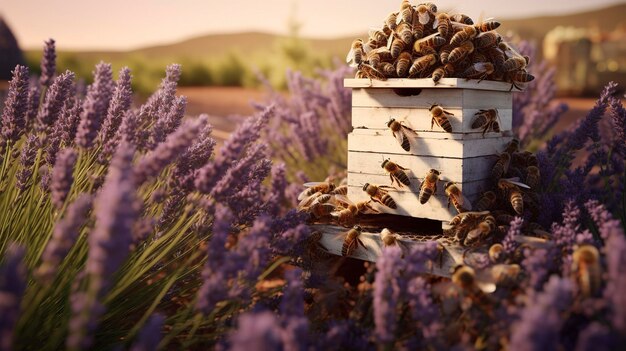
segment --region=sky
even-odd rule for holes
[[[68,50],[125,50],[147,46],[170,43],[210,33],[229,33],[245,31],[259,31],[286,34],[291,13],[302,24],[301,35],[306,37],[329,38],[354,35],[365,32],[369,27],[378,27],[389,12],[397,11],[401,0],[109,0],[105,1],[87,0],[1,0],[0,5],[0,14],[12,29],[23,49],[39,49],[47,38],[54,38],[57,42],[57,48]],[[626,0],[543,0],[508,1],[504,0],[442,0],[434,1],[440,10],[465,13],[471,17],[519,18],[542,15],[551,15],[577,12],[626,2]]]

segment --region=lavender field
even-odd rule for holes
[[[335,69],[319,71],[319,78],[310,78],[297,71],[286,72],[287,93],[273,90],[267,82],[268,98],[255,103],[253,112],[218,147],[206,115],[188,115],[186,97],[176,93],[183,65],[169,65],[157,90],[140,106],[133,104],[132,72],[125,67],[115,74],[104,61],[93,67],[93,83],[87,86],[71,71],[57,72],[54,41],[45,43],[39,77],[23,66],[15,67],[2,108],[0,148],[0,350],[114,349],[323,350],[552,350],[622,350],[626,341],[626,197],[624,193],[626,149],[626,114],[617,84],[609,82],[586,117],[554,135],[553,129],[568,108],[555,102],[554,68],[533,61],[533,47],[521,42],[520,51],[531,58],[528,69],[536,78],[524,91],[514,94],[513,127],[522,149],[534,150],[540,175],[535,209],[527,209],[501,228],[505,231],[484,243],[488,247],[501,244],[499,255],[481,255],[472,266],[460,267],[450,279],[422,273],[425,265],[437,264],[437,244],[433,242],[416,248],[406,255],[397,247],[385,248],[377,263],[364,263],[330,255],[312,240],[308,214],[295,210],[305,181],[330,179],[338,182],[346,166],[346,135],[350,132],[351,92],[343,87],[343,79],[355,73],[339,63]],[[542,245],[521,244],[516,238],[532,231],[531,223],[545,227]],[[502,271],[493,293],[481,290],[478,283],[484,272]]]

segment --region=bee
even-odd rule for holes
[[[470,266],[460,265],[455,267],[452,276],[452,283],[458,287],[466,295],[474,298],[483,294],[484,293],[490,293],[494,291],[496,287],[494,283],[484,277],[480,276]],[[478,299],[475,303],[479,303]]]
[[[415,41],[423,38],[424,37],[425,29],[424,25],[420,23],[419,22],[418,14],[416,12],[413,19],[412,26],[413,40]]]
[[[417,137],[417,133],[412,129],[395,120],[394,118],[391,118],[387,124],[391,131],[393,135],[404,150],[408,152],[411,146],[410,142],[410,138]]]
[[[389,14],[385,20],[385,23],[391,30],[395,30],[397,25],[397,20],[398,12],[393,12]]]
[[[479,83],[490,75],[494,73],[495,69],[493,64],[489,62],[477,62],[472,65],[461,74],[461,77],[465,77],[467,79],[479,79],[478,82]]]
[[[504,252],[504,248],[502,244],[498,243],[491,245],[488,251],[489,258],[492,263],[498,263],[502,261],[505,255]]]
[[[505,72],[509,72],[522,69],[526,67],[527,62],[525,58],[521,56],[513,56],[505,61],[503,65],[503,68]]]
[[[455,14],[449,17],[453,21],[464,24],[469,25],[473,25],[474,23],[472,19],[470,17],[463,14]]]
[[[442,79],[440,78],[444,78],[447,74],[445,67],[446,66],[438,66],[433,72],[431,77],[435,85]]]
[[[305,241],[304,245],[305,251],[307,256],[312,260],[316,261],[332,257],[332,254],[328,250],[328,249],[321,244],[322,233],[318,231],[313,231],[310,235]]]
[[[407,252],[408,254],[409,250],[407,245],[403,241],[401,235],[391,232],[388,228],[383,228],[380,234],[384,247],[388,247],[396,245],[401,249],[402,253],[403,258]]]
[[[346,62],[352,67],[356,67],[362,62],[365,55],[363,48],[363,43],[362,39],[357,39],[352,42],[351,48],[346,58]]]
[[[448,207],[452,203],[455,209],[460,213],[468,211],[471,211],[472,207],[471,204],[463,194],[459,187],[453,182],[448,182],[445,186],[445,192],[448,197]]]
[[[368,78],[363,71],[359,70],[357,70],[355,74],[355,78],[358,79],[366,79]]]
[[[360,244],[365,250],[369,250],[363,243],[359,237],[362,231],[361,226],[356,225],[346,233],[341,252],[342,256],[352,256],[357,249]]]
[[[449,44],[453,46],[454,47],[458,47],[461,43],[472,40],[473,39],[479,34],[479,32],[476,27],[472,26],[469,26],[465,27],[461,30],[455,33],[452,37]]]
[[[431,54],[424,56],[420,57],[414,60],[409,70],[409,77],[414,77],[423,72],[430,67],[434,65],[437,61],[436,55]]]
[[[347,195],[347,189],[348,189],[347,185],[343,185],[336,187],[334,190],[330,191],[330,194],[333,195]]]
[[[402,52],[399,56],[397,61],[396,62],[396,72],[398,77],[406,77],[408,73],[410,65],[411,65],[412,57],[410,53],[408,52]]]
[[[400,11],[400,20],[401,20],[407,23],[411,23],[412,22],[414,9],[409,0],[403,0],[401,4]]]
[[[382,162],[381,166],[384,170],[388,172],[391,180],[392,186],[395,180],[400,187],[405,186],[403,185],[410,186],[410,181],[405,171],[409,170],[387,159]]]
[[[389,49],[391,53],[393,59],[394,59],[398,58],[401,53],[402,53],[406,46],[405,42],[403,40],[393,35],[391,45]]]
[[[493,208],[496,203],[497,199],[497,198],[496,194],[492,191],[485,191],[481,196],[476,204],[476,209],[479,211],[485,211],[490,209]]]
[[[413,47],[413,48],[416,53],[422,53],[422,48],[427,47],[437,47],[446,44],[446,39],[440,36],[438,32],[433,34],[425,37],[415,41]]]
[[[402,22],[397,26],[396,31],[396,32],[398,36],[406,45],[410,45],[413,41],[413,35],[412,30],[410,24],[406,22]]]
[[[511,83],[511,88],[508,90],[511,91],[514,87],[519,90],[523,89],[519,86],[534,80],[534,76],[530,74],[524,70],[518,70],[516,71],[510,72],[507,76],[507,81]]]
[[[450,53],[448,57],[448,62],[453,63],[460,61],[466,57],[474,51],[474,46],[472,42],[471,41],[468,41],[464,42],[459,46],[453,49]]]
[[[325,194],[321,192],[318,192],[308,197],[306,197],[298,204],[298,208],[302,210],[307,210],[309,207],[319,203],[326,203],[330,201],[333,195],[329,194]]]
[[[435,122],[437,125],[449,133],[452,133],[452,128],[449,120],[449,116],[454,116],[454,114],[449,112],[445,110],[439,105],[434,104],[428,109],[431,113],[432,118],[431,119],[431,131]]]
[[[463,242],[463,246],[472,246],[481,241],[488,236],[494,232],[496,228],[496,222],[495,218],[491,215],[486,215],[482,220],[475,229],[470,230],[467,234]]]
[[[431,14],[433,14],[437,12],[437,10],[436,6],[432,3],[428,2],[429,3],[424,3],[417,6],[416,10],[418,15],[418,19],[420,24],[425,25],[429,23],[431,19]]]
[[[311,182],[303,184],[307,188],[298,195],[298,200],[302,200],[315,194],[318,192],[325,194],[329,193],[335,189],[335,184],[328,182]]]
[[[390,29],[386,23],[383,23],[383,27],[382,25],[381,29],[385,34],[388,38],[392,35],[393,31]]]
[[[378,46],[383,46],[387,43],[388,37],[383,31],[376,29],[370,29],[368,32],[370,39],[378,44]]]
[[[440,35],[445,38],[448,38],[449,36],[452,32],[452,25],[451,25],[449,16],[445,13],[442,13],[438,14],[433,24],[433,28],[436,28]]]
[[[521,153],[521,155],[524,159],[527,166],[538,166],[538,161],[535,155],[532,153],[528,151],[525,151]]]
[[[490,213],[489,211],[477,211],[479,212],[473,211],[475,212],[463,212],[458,214],[450,221],[449,225],[453,227],[470,223],[470,222],[475,221],[486,215]]]
[[[472,129],[482,128],[482,134],[484,138],[485,133],[490,130],[494,132],[500,132],[500,126],[498,122],[499,118],[498,109],[490,109],[484,110],[482,109],[474,114],[475,118],[471,126]]]
[[[376,67],[381,63],[379,62],[389,62],[393,60],[392,55],[390,50],[385,47],[380,47],[371,51],[367,54],[367,58],[371,66]]]
[[[600,258],[598,250],[593,245],[583,245],[575,250],[573,254],[573,263],[572,271],[579,286],[582,292],[584,297],[596,296],[601,289],[602,275],[600,263]]]
[[[346,226],[352,226],[356,220],[356,216],[360,213],[366,214],[370,214],[381,213],[375,209],[371,205],[371,200],[354,203],[346,197],[338,201],[345,203],[347,207],[340,210],[331,212],[331,216],[336,219],[339,224]]]
[[[511,154],[512,154],[518,151],[519,150],[520,140],[517,138],[513,138],[507,145],[504,151],[505,152]]]
[[[500,26],[500,22],[493,20],[489,20],[475,25],[476,29],[481,32],[487,32],[492,31],[496,29]]]
[[[306,211],[312,215],[315,219],[318,219],[330,216],[333,211],[335,210],[335,206],[329,203],[318,203],[320,202],[313,204],[306,209]]]
[[[511,158],[510,154],[506,153],[503,153],[499,155],[498,159],[494,165],[492,169],[492,179],[497,180],[507,173],[510,165]]]
[[[484,49],[490,47],[496,47],[502,39],[500,35],[495,32],[485,32],[487,33],[482,33],[475,38],[474,43],[476,49]]]
[[[498,48],[494,47],[492,48],[488,48],[484,51],[487,55],[489,59],[494,65],[496,76],[499,80],[503,78],[504,72],[504,63],[506,58],[503,52]]]
[[[529,166],[528,168],[527,166],[527,171],[526,184],[531,188],[535,189],[539,186],[540,182],[540,172],[538,167],[534,166]]]
[[[395,77],[396,75],[396,70],[393,64],[388,62],[381,62],[377,68],[380,72],[381,72],[387,77]]]
[[[519,183],[517,178],[511,178],[509,179],[500,179],[498,182],[498,188],[506,194],[508,195],[508,199],[511,205],[515,212],[519,215],[523,214],[524,207],[523,196],[519,187],[529,188],[527,184]]]
[[[448,63],[448,60],[450,53],[454,48],[453,46],[447,44],[442,46],[439,52],[439,56],[441,61],[444,65]]]
[[[498,285],[507,286],[511,286],[516,284],[521,272],[521,267],[517,264],[498,264],[493,266],[492,266],[490,270],[493,281]]]
[[[430,169],[426,175],[420,187],[419,200],[421,204],[425,204],[434,193],[436,193],[437,187],[437,183],[439,179],[440,172],[435,169]]]
[[[397,209],[397,205],[386,189],[393,189],[388,186],[378,186],[373,184],[365,183],[363,187],[363,191],[365,191],[370,197],[370,199],[392,209]]]
[[[373,79],[384,80],[382,81],[387,80],[387,78],[384,73],[380,71],[373,66],[366,64],[362,62],[358,67],[358,70],[362,72],[366,78]]]

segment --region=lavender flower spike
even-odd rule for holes
[[[86,220],[86,216],[91,208],[92,198],[89,194],[81,194],[68,206],[65,216],[55,224],[53,234],[42,255],[42,263],[37,271],[38,275],[44,282],[49,283],[54,277],[60,264],[76,241],[80,233],[80,229]]]
[[[46,93],[44,102],[37,116],[37,131],[45,131],[57,121],[59,117],[62,108],[67,99],[75,76],[73,72],[67,70],[66,72],[58,76],[54,81]]]
[[[36,135],[32,134],[31,133],[22,148],[22,151],[20,157],[20,168],[16,174],[16,187],[21,191],[25,190],[33,173],[33,168],[35,161],[36,156],[39,148],[39,140]]]
[[[132,101],[131,76],[129,67],[125,67],[120,70],[114,93],[101,131],[99,137],[102,142],[105,142],[114,137],[116,132],[121,124],[124,114],[130,109]]]
[[[13,330],[19,317],[20,305],[21,299],[26,287],[26,271],[23,262],[25,251],[23,247],[11,244],[4,254],[4,261],[0,268],[0,351],[9,351],[13,349]]]
[[[280,350],[284,349],[282,338],[283,331],[276,317],[270,311],[253,314],[245,314],[239,317],[238,322],[239,327],[230,337],[231,347],[230,351],[240,351],[259,350],[261,351]]]
[[[403,265],[402,258],[402,253],[399,247],[388,247],[383,253],[377,262],[377,272],[375,277],[375,281],[373,297],[375,332],[376,338],[381,342],[387,344],[394,341],[397,327],[397,305],[400,301],[401,292],[405,290],[400,285],[401,279],[398,275],[400,271],[399,267]]]
[[[55,39],[50,38],[45,44],[41,61],[41,69],[40,84],[45,87],[49,87],[53,80],[56,73],[56,59],[57,57],[55,47]]]
[[[522,217],[516,217],[511,221],[509,229],[502,242],[502,243],[506,256],[511,257],[511,256],[519,245],[515,240],[517,236],[521,235],[521,231],[524,221]]]
[[[2,128],[2,135],[3,143],[8,142],[12,144],[19,139],[24,132],[26,123],[26,114],[28,106],[29,82],[29,78],[28,67],[17,65],[13,72],[13,77],[9,84],[8,94],[4,104],[5,106],[3,111],[1,124]]]
[[[207,118],[202,116],[186,123],[175,132],[169,135],[165,141],[157,146],[155,150],[142,157],[139,161],[135,170],[135,175],[137,184],[141,184],[147,180],[156,176],[168,165],[176,160],[194,141],[207,123]]]
[[[73,169],[77,159],[77,154],[75,150],[71,148],[67,148],[60,152],[53,169],[51,183],[50,187],[51,191],[51,198],[52,202],[57,209],[61,209],[64,203],[73,183]]]
[[[149,351],[156,350],[159,343],[161,339],[162,333],[162,329],[165,319],[163,315],[157,314],[153,314],[148,320],[145,325],[140,332],[137,339],[133,345],[130,350],[133,351]]]
[[[114,83],[112,77],[112,70],[111,65],[102,62],[97,64],[94,73],[94,83],[90,85],[83,105],[83,109],[76,137],[76,144],[85,149],[90,148],[94,143],[100,129],[103,121],[106,116],[113,90]]]

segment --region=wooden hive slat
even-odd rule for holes
[[[429,78],[420,79],[394,78],[388,79],[384,81],[372,79],[344,79],[344,86],[351,88],[424,88],[451,89],[458,88],[465,89],[511,92],[511,83],[484,80],[480,82],[474,79],[467,80],[463,78],[442,78],[437,85]],[[513,87],[513,91],[521,91]]]
[[[431,105],[436,104],[443,106],[447,109],[482,109],[487,108],[506,109],[510,109],[512,105],[512,96],[508,92],[453,89],[423,89],[419,95],[409,96],[402,96],[398,95],[391,89],[354,89],[352,96],[352,107],[386,107],[405,108],[428,109]]]

